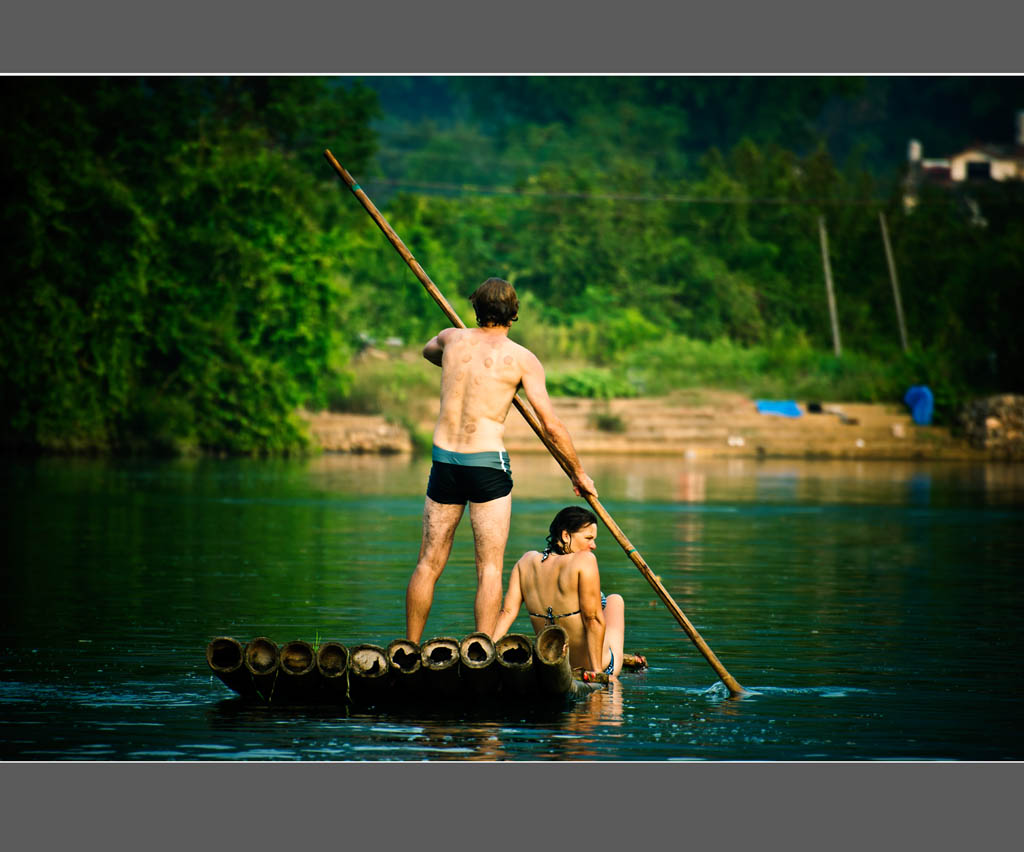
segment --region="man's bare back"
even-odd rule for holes
[[[540,369],[539,361],[526,349],[508,338],[506,327],[470,329],[447,328],[435,338],[442,351],[442,372],[439,416],[432,441],[438,447],[456,452],[475,452],[503,449],[504,426],[512,400],[526,372],[535,372]]]

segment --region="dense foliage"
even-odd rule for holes
[[[304,439],[295,411],[302,402],[322,400],[340,377],[350,349],[345,332],[351,307],[343,271],[332,241],[332,219],[343,219],[337,193],[324,191],[308,176],[326,137],[345,147],[356,169],[373,153],[367,126],[377,103],[372,93],[361,89],[343,90],[312,79],[6,79],[0,84],[4,121],[0,131],[0,182],[5,200],[3,226],[10,249],[4,253],[0,357],[3,412],[8,441],[57,449],[201,448],[235,452],[281,451],[301,446]]]
[[[5,443],[47,449],[284,452],[303,448],[304,434],[295,412],[303,405],[401,410],[424,376],[409,367],[368,377],[350,359],[366,338],[420,343],[443,326],[443,316],[320,157],[328,146],[363,185],[464,319],[472,316],[465,296],[489,274],[512,280],[524,305],[513,335],[548,359],[553,390],[591,396],[659,393],[698,382],[824,398],[895,399],[911,381],[932,384],[945,414],[967,393],[1021,389],[1021,286],[1024,281],[1024,193],[1020,184],[925,189],[913,213],[904,210],[899,179],[907,135],[920,125],[928,157],[949,154],[966,118],[983,134],[1003,123],[1010,138],[1014,110],[1024,105],[1016,78],[511,78],[8,78],[0,82],[0,187],[5,195],[0,392]],[[911,350],[901,350],[878,213],[886,216],[897,262]],[[844,354],[835,357],[824,286],[818,227],[826,222]]]

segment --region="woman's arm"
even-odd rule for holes
[[[506,634],[518,615],[523,600],[521,590],[519,574],[519,561],[513,568],[510,576],[508,588],[496,624],[492,639],[496,641]]]
[[[581,552],[576,558],[582,563],[578,576],[578,589],[580,608],[585,634],[585,639],[589,660],[589,671],[600,672],[603,668],[605,624],[601,602],[600,577],[596,558],[592,552]]]

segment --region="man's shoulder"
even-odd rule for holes
[[[535,354],[528,348],[521,344],[509,339],[505,345],[509,347],[518,359],[525,365],[540,364],[539,360]]]
[[[449,326],[441,330],[436,336],[439,341],[447,343],[459,338],[470,330],[453,326]]]

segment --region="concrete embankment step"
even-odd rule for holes
[[[800,403],[801,417],[790,418],[758,413],[755,401],[743,395],[716,391],[704,391],[689,397],[646,399],[584,400],[553,399],[557,414],[565,423],[580,454],[605,453],[681,454],[687,457],[738,456],[911,459],[916,458],[979,458],[984,457],[943,428],[916,426],[904,407],[896,405],[853,403],[831,404],[822,413],[810,413],[806,405]],[[543,446],[522,418],[510,414],[506,427],[506,445],[510,452],[545,451]]]
[[[553,398],[554,410],[567,427],[581,456],[616,453],[694,457],[776,457],[986,460],[986,453],[951,435],[947,428],[915,425],[904,407],[896,404],[833,403],[820,413],[812,413],[800,402],[801,417],[790,418],[758,413],[755,401],[743,395],[724,391],[703,390],[661,398],[596,400]],[[321,413],[307,414],[314,440],[327,450],[346,452],[406,452],[412,449],[407,431],[379,416]],[[547,452],[545,447],[519,413],[511,410],[506,421],[505,444],[510,453]],[[427,435],[433,430],[436,402],[428,420],[418,426]]]

